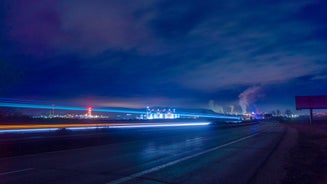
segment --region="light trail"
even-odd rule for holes
[[[26,168],[28,169],[24,169],[12,171],[4,172],[0,173],[0,176],[11,174],[19,173],[22,172],[34,170],[34,168]]]
[[[78,111],[87,111],[88,108],[79,107],[63,106],[43,105],[32,104],[14,103],[0,102],[0,107],[20,108],[41,109],[65,110]],[[232,116],[213,114],[203,114],[187,113],[183,113],[179,116],[186,117],[191,117],[198,118],[196,117],[205,118],[213,118],[231,120],[241,120],[241,118],[236,116]],[[140,114],[146,114],[146,111],[130,110],[115,109],[101,108],[93,108],[92,111],[97,112],[118,113]]]
[[[208,122],[198,122],[196,123],[167,123],[157,124],[159,123],[144,125],[138,125],[132,124],[134,125],[117,126],[111,126],[108,128],[143,128],[160,127],[169,127],[186,126],[203,126],[211,124]]]
[[[40,132],[44,132],[57,131],[60,129],[58,128],[42,128],[38,129],[14,129],[0,130],[0,133],[25,133]]]
[[[0,107],[5,107],[18,108],[22,108],[41,109],[46,109],[63,110],[82,111],[86,111],[87,109],[88,108],[79,107],[61,106],[43,105],[30,104],[14,103],[2,103],[4,102],[0,103]],[[143,114],[146,112],[144,111],[129,110],[113,109],[109,109],[95,108],[91,110],[95,112],[100,112],[119,113],[126,113],[139,114]]]
[[[203,114],[188,114],[184,113],[186,114],[180,114],[181,116],[190,117],[196,117],[207,118],[211,118],[226,119],[235,120],[239,120],[242,118],[234,116],[220,115]]]
[[[36,124],[14,125],[0,125],[0,133],[16,133],[33,132],[50,131],[54,131],[62,129],[73,130],[88,130],[93,129],[114,128],[141,128],[162,127],[167,127],[188,126],[203,126],[211,124],[208,122],[201,122],[187,123],[189,122],[181,123],[169,123],[165,122],[167,123],[106,123],[94,124],[90,123],[84,124]]]

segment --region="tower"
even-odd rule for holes
[[[87,112],[87,114],[90,118],[92,115],[92,107],[88,107]]]
[[[52,107],[50,111],[50,117],[54,117],[55,113],[55,105],[53,104],[51,105]]]

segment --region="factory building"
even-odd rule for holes
[[[176,114],[175,109],[159,108],[156,109],[147,107],[146,110],[146,119],[175,119],[180,118],[180,115],[178,114]]]

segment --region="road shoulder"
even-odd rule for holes
[[[275,184],[282,183],[282,182],[286,175],[286,166],[288,157],[291,149],[295,146],[296,146],[298,137],[298,133],[295,129],[288,126],[286,126],[286,131],[280,143],[275,150],[270,156],[266,162],[259,170],[256,175],[251,181],[251,183],[258,184],[264,183],[267,184]]]

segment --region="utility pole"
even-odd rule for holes
[[[313,109],[311,107],[310,112],[310,124],[314,123],[313,122]]]

